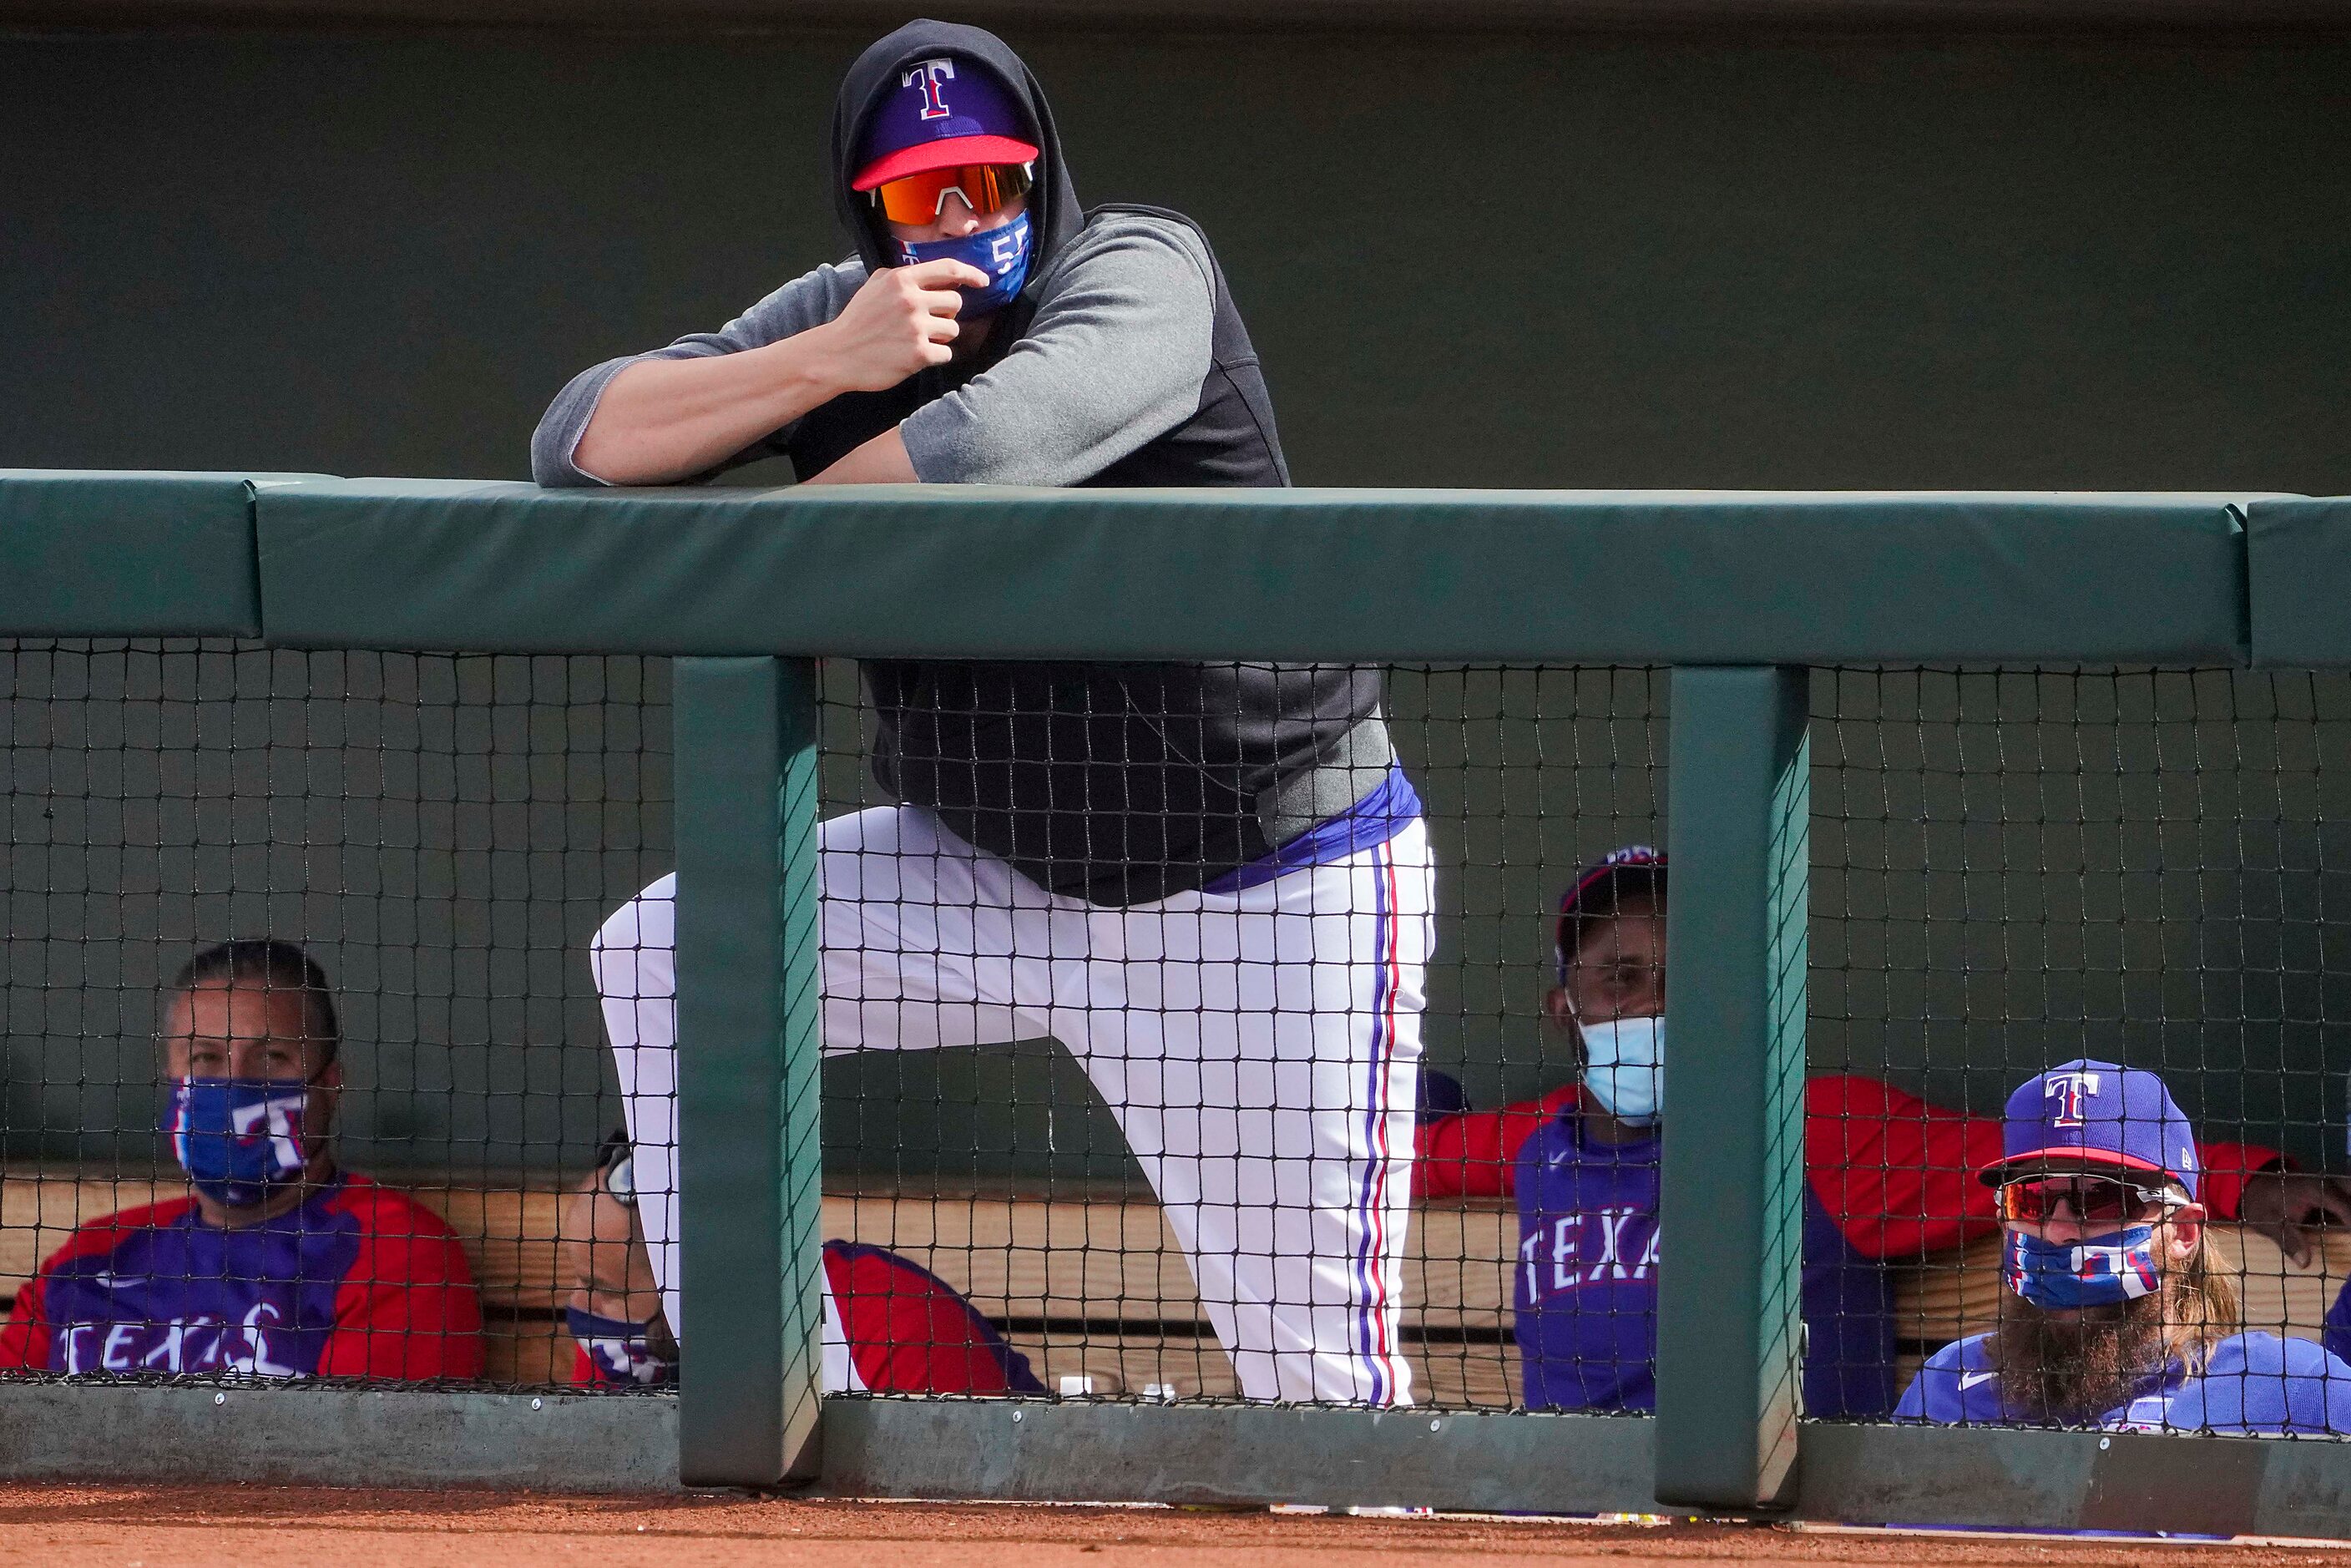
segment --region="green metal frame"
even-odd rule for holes
[[[819,742],[815,673],[810,662],[762,658],[690,658],[677,661],[673,687],[676,794],[676,974],[680,1066],[682,1292],[695,1303],[690,1353],[682,1363],[679,1473],[691,1485],[772,1486],[812,1462],[820,1383],[820,988],[816,841]]]
[[[2351,580],[2351,500],[2279,497],[2253,502],[2247,507],[2248,594],[2259,615],[2252,620],[2252,653],[2255,663],[2268,667],[2304,668],[2351,666],[2351,614],[2346,614],[2345,585]]]
[[[1810,798],[1809,678],[1802,669],[1677,667],[1671,677],[1667,821],[1676,893],[1667,911],[1667,1013],[1675,1026],[1667,1063],[1660,1216],[1663,1230],[1657,1333],[1656,1498],[1665,1504],[1744,1511],[1777,1501],[1797,1458],[1802,1363],[1801,1280],[1806,930]]]
[[[2351,1534],[2351,1444],[1821,1424],[1797,1420],[1807,786],[1805,667],[1818,663],[2350,664],[2351,504],[2281,497],[984,490],[548,492],[519,485],[0,472],[0,635],[257,635],[277,645],[675,655],[684,1279],[695,1304],[680,1399],[537,1397],[426,1391],[0,1385],[0,1474],[491,1481],[550,1486],[767,1485],[795,1476],[857,1493],[1363,1503],[1582,1511],[1671,1507],[1851,1520]],[[818,1399],[817,1061],[820,1047],[813,654],[956,657],[1495,659],[1673,664],[1668,847],[1682,877],[1668,927],[1677,1047],[1668,1067],[1657,1416],[1646,1418],[1019,1401]],[[130,1456],[115,1436],[134,1423],[155,1437]]]
[[[1151,1501],[1181,1504],[1322,1503],[1509,1511],[1635,1512],[1654,1511],[1656,1421],[1625,1417],[1126,1403],[827,1397],[820,1490],[835,1495]],[[638,1492],[677,1488],[683,1406],[676,1397],[273,1386],[235,1387],[0,1382],[0,1475],[21,1479],[507,1487],[576,1492]],[[1980,1428],[1930,1428],[1807,1423],[1789,1513],[1823,1521],[2351,1537],[2351,1472],[2344,1443]]]
[[[267,636],[287,645],[866,657],[1448,659],[1711,664],[1995,659],[2241,665],[2247,657],[2243,499],[2212,496],[1249,490],[1023,491],[952,486],[796,490],[546,491],[526,485],[367,479],[271,486],[257,500],[259,569]],[[1573,591],[1562,585],[1625,584],[1638,592]]]
[[[258,488],[301,476],[266,475],[0,470],[0,635],[259,635],[261,623],[254,497]]]

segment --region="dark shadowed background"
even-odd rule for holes
[[[2351,46],[2318,38],[1641,36],[1008,29],[1054,97],[1082,196],[1175,205],[1201,219],[1230,273],[1302,484],[1520,486],[2351,489]],[[716,323],[811,264],[845,250],[823,187],[832,82],[870,33],[159,32],[0,34],[0,465],[523,476],[530,429],[572,371]],[[1838,745],[1901,789],[1820,775],[1823,807],[1879,829],[1818,836],[1814,1060],[1896,1071],[1982,1110],[2022,1071],[2085,1041],[2220,1086],[2195,1100],[2316,1160],[2339,1145],[2339,982],[2321,927],[2351,695],[2326,683],[1822,677]],[[376,819],[251,809],[284,853],[196,858],[222,928],[294,919],[340,973],[407,998],[356,1008],[354,1134],[378,1162],[578,1163],[611,1114],[580,949],[597,908],[665,852],[660,715],[641,730],[625,709],[662,679],[487,665],[370,677],[369,736],[402,733],[383,692],[477,703],[478,789],[451,769],[447,829],[377,848],[413,870],[351,879]],[[168,933],[121,918],[123,849],[163,833],[32,799],[92,749],[159,757],[195,742],[138,728],[134,705],[217,704],[222,789],[349,800],[339,758],[389,744],[317,716],[321,698],[277,665],[35,667],[18,655],[6,705],[12,841],[7,1153],[95,1153],[87,1134],[144,1127],[144,989]],[[1568,1069],[1534,1026],[1542,908],[1573,862],[1659,831],[1662,685],[1641,676],[1415,675],[1398,683],[1401,726],[1452,857],[1431,1058],[1461,1071],[1476,1100],[1555,1082]],[[834,1065],[839,1158],[909,1171],[1117,1172],[1124,1164],[1072,1071],[1037,1050]],[[496,834],[455,806],[528,799],[561,804],[595,874],[496,884]],[[357,900],[440,900],[395,965]],[[59,680],[96,727],[60,740],[50,703]],[[593,856],[594,823],[626,821],[627,853]],[[301,752],[310,771],[278,772],[270,747]]]

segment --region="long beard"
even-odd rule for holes
[[[2134,1301],[2058,1315],[2012,1294],[2002,1300],[2001,1326],[1990,1348],[2002,1396],[2011,1407],[2032,1419],[2059,1422],[2092,1420],[2127,1402],[2169,1359],[2164,1338],[2167,1322],[2182,1322],[2183,1290],[2176,1275],[2167,1275],[2161,1289]]]

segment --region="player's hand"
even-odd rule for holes
[[[2351,1187],[2341,1178],[2300,1172],[2268,1170],[2246,1177],[2240,1203],[2241,1221],[2275,1242],[2297,1266],[2308,1264],[2314,1240],[2310,1228],[2322,1225],[2351,1225]]]
[[[958,287],[985,287],[989,280],[979,268],[960,261],[940,260],[878,270],[862,286],[839,317],[825,328],[834,378],[844,391],[879,392],[894,386],[924,368],[946,363],[950,359],[963,301]]]

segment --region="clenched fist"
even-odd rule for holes
[[[958,287],[985,287],[989,280],[980,269],[962,261],[939,260],[873,272],[834,320],[819,329],[826,335],[832,376],[841,390],[876,392],[893,387],[925,367],[944,364],[950,359],[963,301]]]

